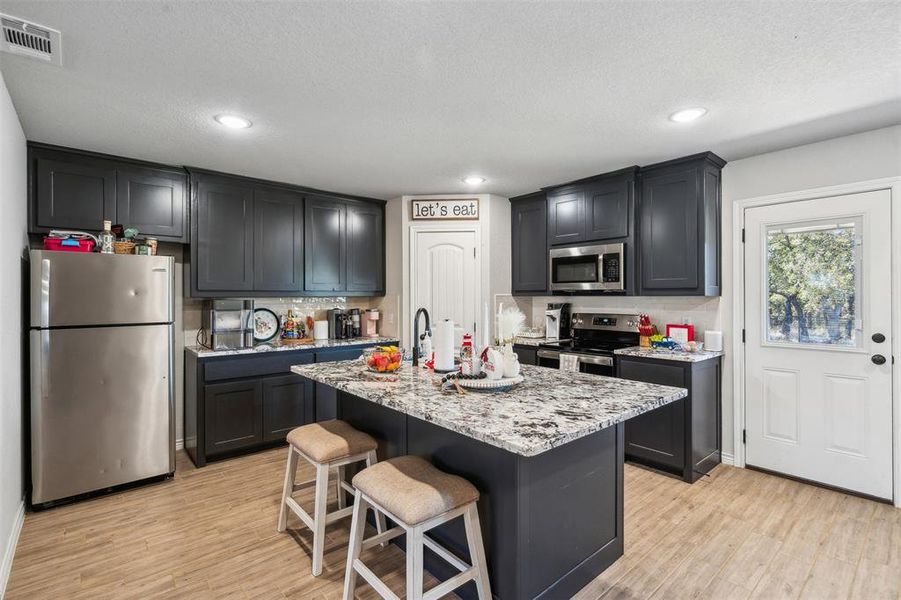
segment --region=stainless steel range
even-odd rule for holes
[[[614,375],[614,349],[639,345],[639,336],[638,332],[639,316],[635,315],[581,312],[573,314],[571,320],[571,339],[567,341],[540,344],[537,353],[539,366],[610,376]]]

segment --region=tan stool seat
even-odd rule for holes
[[[323,463],[350,456],[366,453],[377,449],[377,442],[373,437],[354,428],[342,420],[330,420],[306,425],[293,429],[287,436],[287,442],[315,462]]]
[[[478,500],[479,492],[473,485],[461,477],[443,472],[424,459],[414,456],[402,456],[378,463],[359,472],[352,480],[353,486],[376,503],[408,525],[416,525],[452,510]]]

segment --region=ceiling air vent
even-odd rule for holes
[[[0,14],[3,36],[0,50],[32,58],[56,65],[61,67],[61,35],[59,31],[24,21],[20,19]]]

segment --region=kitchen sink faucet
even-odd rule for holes
[[[423,307],[418,309],[414,317],[414,321],[413,325],[414,331],[414,342],[412,364],[414,367],[418,366],[418,362],[420,353],[420,345],[421,341],[419,331],[419,323],[421,313],[425,318],[425,327],[423,335],[430,334],[430,319],[428,311]]]

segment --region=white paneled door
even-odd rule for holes
[[[414,229],[412,247],[414,254],[412,258],[412,312],[423,306],[428,310],[433,323],[450,318],[455,323],[457,345],[464,331],[474,332],[477,320],[480,277],[477,258],[477,232],[473,230]]]
[[[752,208],[745,211],[746,464],[877,497],[892,499],[891,217],[890,191],[886,190]]]

